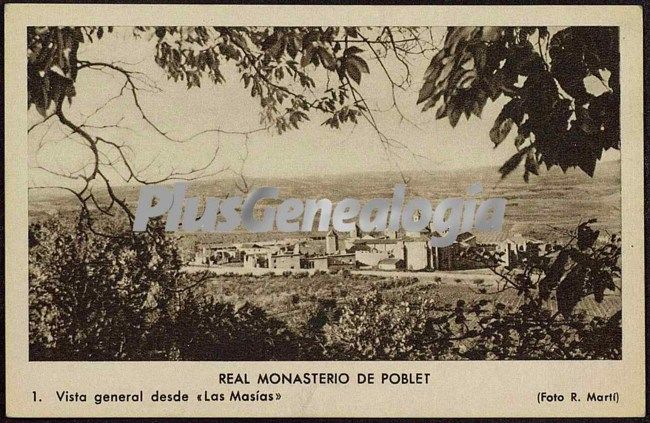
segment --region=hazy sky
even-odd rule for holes
[[[320,125],[327,117],[317,112],[310,115],[311,121],[294,130],[281,135],[265,132],[252,134],[247,142],[249,154],[243,171],[248,176],[276,176],[299,177],[304,175],[345,173],[372,170],[421,170],[452,169],[501,164],[516,151],[512,141],[514,133],[495,150],[487,134],[506,99],[502,97],[497,102],[486,105],[481,120],[473,116],[468,122],[463,115],[456,128],[452,129],[447,119],[435,120],[435,108],[423,113],[415,103],[424,72],[430,59],[422,57],[410,65],[414,83],[409,90],[396,93],[401,111],[414,123],[402,122],[396,111],[374,112],[381,130],[409,148],[386,152],[373,129],[361,120],[359,125],[346,125],[336,131]],[[140,92],[140,102],[152,120],[173,137],[181,139],[206,129],[219,128],[223,130],[244,131],[259,127],[259,101],[251,98],[231,64],[225,64],[223,70],[227,80],[225,84],[216,86],[204,79],[201,88],[187,89],[183,82],[168,81],[165,74],[154,62],[154,42],[134,39],[129,28],[118,29],[94,44],[81,45],[79,59],[121,63],[123,67],[144,72],[162,88],[162,92]],[[216,168],[239,168],[241,155],[245,153],[245,140],[243,136],[206,134],[186,144],[174,144],[164,139],[141,120],[130,96],[127,92],[87,120],[88,125],[103,126],[118,123],[132,130],[109,128],[89,130],[113,140],[127,143],[131,147],[130,158],[141,168],[156,158],[145,174],[152,178],[163,176],[172,168],[182,171],[206,164],[216,147],[220,148]],[[81,156],[80,140],[62,139],[65,135],[58,124],[52,119],[29,134],[31,179],[35,185],[61,183],[33,167],[39,165],[61,173],[77,169],[90,158],[87,151]],[[70,119],[78,123],[118,93],[124,82],[122,75],[86,69],[79,73],[76,87],[77,95],[66,112]],[[392,103],[389,83],[375,62],[369,61],[371,73],[363,76],[360,89],[372,107],[382,110],[389,108]],[[33,108],[29,113],[31,125],[42,119]],[[610,152],[605,155],[606,160],[619,158],[619,152]],[[434,37],[442,38],[445,28],[436,28]]]

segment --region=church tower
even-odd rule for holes
[[[328,255],[337,253],[339,249],[339,242],[338,235],[333,229],[329,229],[331,230],[326,234],[326,252]]]

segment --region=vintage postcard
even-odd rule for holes
[[[10,4],[5,10],[6,402],[9,417],[586,417],[645,415],[643,165],[643,8],[632,6],[276,6]]]

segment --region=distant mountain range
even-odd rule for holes
[[[505,224],[510,232],[538,238],[548,238],[553,232],[550,226],[565,228],[575,227],[582,220],[596,218],[600,227],[613,232],[620,232],[621,218],[621,196],[620,161],[599,162],[593,179],[577,169],[571,169],[565,174],[558,168],[541,171],[539,176],[532,176],[529,183],[524,182],[520,172],[515,171],[502,181],[496,167],[472,169],[468,171],[443,171],[398,173],[377,171],[331,176],[315,176],[304,178],[252,178],[247,181],[250,187],[271,186],[280,188],[280,198],[328,198],[334,202],[346,197],[354,197],[363,200],[380,197],[391,198],[394,185],[407,181],[407,197],[420,196],[431,200],[434,205],[444,198],[463,197],[471,183],[480,182],[483,187],[483,198],[494,197],[503,197],[507,199]],[[77,198],[63,192],[29,191],[29,208],[30,218],[37,218],[57,212],[62,213],[78,210]],[[222,197],[228,195],[242,195],[235,186],[236,179],[213,179],[189,181],[189,196]],[[136,205],[139,194],[139,186],[120,186],[115,188],[116,193],[130,204]]]

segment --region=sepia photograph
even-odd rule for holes
[[[29,361],[359,361],[622,360],[621,76],[620,35],[617,26],[28,26],[26,43],[28,199]]]
[[[633,5],[401,5],[50,4],[9,4],[5,11],[5,297],[6,415],[11,418],[407,418],[638,417],[646,414],[645,323],[643,8]]]

